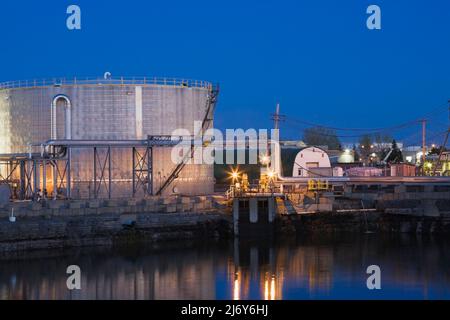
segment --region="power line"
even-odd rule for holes
[[[363,131],[367,133],[376,132],[374,133],[381,132],[382,132],[390,130],[399,129],[410,126],[417,123],[417,121],[412,121],[398,125],[390,127],[378,128],[341,128],[322,125],[315,123],[310,122],[296,119],[290,118],[285,119],[288,120],[286,121],[303,124],[313,127],[317,127],[335,130],[336,131]]]
[[[413,120],[397,125],[388,127],[376,128],[345,128],[329,126],[323,125],[316,123],[285,116],[285,121],[301,124],[313,127],[318,127],[330,129],[337,131],[363,131],[367,133],[367,134],[372,133],[378,133],[400,129],[411,126],[417,123],[425,118],[429,118],[432,115],[438,114],[447,111],[445,110],[440,110],[444,107],[442,105],[438,107],[427,113],[423,116]],[[341,136],[344,137],[356,137],[354,136]],[[362,136],[361,134],[357,136]],[[447,108],[446,104],[445,108]]]
[[[374,136],[378,134],[385,133],[385,134],[390,133],[394,132],[392,131],[397,131],[402,128],[400,128],[396,130],[392,129],[383,131],[375,132],[366,132],[358,134],[348,134],[348,135],[332,133],[318,132],[314,132],[315,135],[328,137],[347,138],[358,138],[366,136]],[[305,133],[305,131],[309,129],[316,128],[328,129],[333,130],[328,127],[306,127],[308,128],[303,128],[299,130],[301,133]],[[414,123],[415,126],[418,123]]]

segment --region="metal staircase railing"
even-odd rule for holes
[[[207,109],[204,117],[202,123],[202,127],[200,131],[195,138],[198,138],[199,135],[202,140],[202,135],[209,127],[213,119],[212,117],[217,101],[219,91],[219,87],[217,86],[212,88],[208,94],[207,102]],[[179,174],[183,169],[188,161],[193,158],[196,150],[198,146],[191,144],[190,151],[183,158],[181,162],[177,165],[173,171],[159,189],[156,193],[156,195],[161,195],[164,190],[177,178]]]

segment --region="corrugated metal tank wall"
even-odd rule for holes
[[[71,139],[100,139],[104,140],[145,139],[147,135],[170,135],[175,129],[184,128],[194,134],[194,121],[202,121],[206,111],[209,87],[198,87],[146,84],[132,85],[89,84],[91,85],[71,85],[5,89],[0,89],[0,153],[8,153],[27,152],[29,143],[37,144],[51,139],[51,103],[55,96],[60,95],[67,96],[71,103]],[[175,186],[181,194],[204,194],[213,192],[213,165],[187,165],[167,192],[171,192]],[[93,151],[81,150],[73,151],[72,164],[73,196],[88,197],[92,191],[93,161]],[[131,173],[132,161],[131,150],[112,149],[113,183],[113,194],[127,196],[131,195]],[[155,148],[153,153],[154,193],[175,166],[170,157],[170,148]],[[65,139],[65,114],[66,102],[58,99],[56,109],[56,127],[57,139]]]

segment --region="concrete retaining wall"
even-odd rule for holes
[[[441,233],[450,234],[450,215],[442,215],[435,217],[428,216],[397,213],[390,213],[375,211],[370,212],[357,212],[337,213],[333,212],[283,216],[279,216],[276,222],[276,229],[278,234],[329,234],[350,232],[357,233],[375,232],[390,233]]]
[[[11,204],[0,210],[0,252],[30,249],[43,249],[76,246],[103,245],[111,245],[122,242],[169,240],[181,240],[190,238],[226,236],[231,230],[231,216],[213,209],[212,200],[207,197],[193,197],[191,198],[157,198],[138,201],[131,199],[127,200],[101,201],[96,200],[86,201],[50,201],[45,204],[28,202]],[[10,210],[13,206],[17,222],[9,222]]]

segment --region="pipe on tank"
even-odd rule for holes
[[[57,137],[57,124],[56,109],[57,103],[59,100],[63,100],[66,102],[65,111],[65,139],[71,139],[71,101],[66,95],[60,94],[54,97],[52,101],[51,108],[51,139],[56,141]]]

